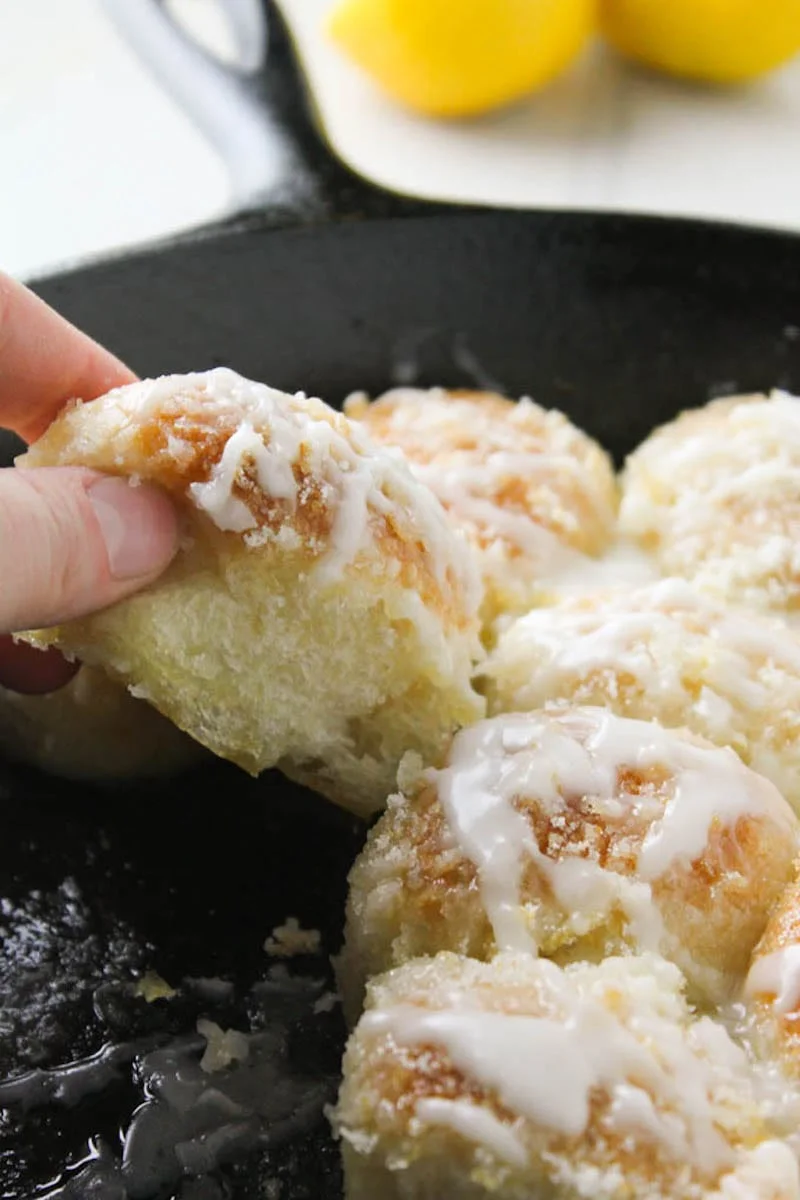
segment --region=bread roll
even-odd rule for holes
[[[204,373],[138,382],[64,411],[19,463],[23,467],[75,464],[154,483],[170,492],[184,519],[183,547],[167,572],[148,589],[93,616],[44,632],[35,641],[59,646],[127,684],[204,746],[255,774],[274,765],[363,815],[379,808],[392,788],[401,754],[410,749],[435,762],[453,730],[481,715],[482,706],[469,681],[479,648],[480,583],[473,556],[437,501],[398,458],[373,445],[364,430],[316,399],[287,395],[221,368]]]
[[[784,392],[774,392],[769,396],[741,396],[718,400],[698,410],[687,412],[650,435],[628,460],[624,473],[620,518],[620,531],[655,553],[663,573],[681,575],[727,599],[759,608],[793,612],[800,607],[800,401]]]
[[[752,950],[764,930],[771,908],[794,875],[800,824],[772,784],[746,768],[730,750],[719,749],[685,732],[665,730],[656,724],[620,718],[595,707],[493,717],[457,734],[444,769],[426,771],[390,802],[351,872],[344,950],[339,963],[340,986],[350,1021],[358,1014],[367,978],[418,956],[448,950],[488,961],[499,951],[539,953],[563,963],[579,959],[598,961],[613,953],[653,950],[676,962],[686,974],[692,998],[716,1004],[730,998],[744,977]]]
[[[101,670],[83,666],[67,685],[54,692],[42,695],[23,695],[0,687],[0,748],[10,760],[26,763],[53,775],[74,780],[104,784],[173,775],[202,761],[207,752],[145,702],[134,698],[123,686],[110,680]]]
[[[370,984],[368,1008],[349,1043],[334,1125],[342,1140],[347,1200],[577,1200],[794,1200],[800,1192],[795,1158],[786,1144],[772,1136],[746,1057],[722,1027],[707,1017],[695,1019],[683,995],[679,970],[652,956],[610,959],[598,966],[578,964],[563,969],[542,959],[502,956],[489,965],[445,953],[395,969]]]
[[[486,589],[484,621],[488,633],[498,615],[527,610],[563,572],[573,576],[609,547],[615,531],[617,489],[612,462],[600,446],[557,411],[543,409],[527,398],[514,402],[491,392],[395,389],[369,404],[364,396],[352,397],[345,408],[348,416],[362,423],[381,444],[401,449],[416,476],[432,489],[478,550]]]

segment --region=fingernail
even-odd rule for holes
[[[177,545],[177,531],[174,511],[166,495],[155,488],[144,485],[133,487],[125,479],[106,477],[93,484],[87,493],[105,543],[111,575],[117,580],[128,580],[152,575],[165,567],[174,555]]]

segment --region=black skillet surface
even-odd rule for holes
[[[279,206],[162,246],[53,277],[38,284],[40,294],[146,374],[228,365],[283,388],[306,389],[337,403],[348,390],[404,382],[495,386],[560,407],[621,457],[656,423],[716,392],[781,386],[800,390],[800,239],[733,227],[609,216],[476,212],[420,206],[373,190],[331,160],[302,110],[298,81],[275,15],[267,71],[254,94],[290,130],[298,154],[292,187]],[[319,979],[339,941],[346,870],[363,836],[358,824],[272,773],[254,782],[222,763],[168,784],[102,794],[0,765],[4,835],[0,842],[0,1071],[5,1077],[87,1056],[107,1043],[192,1032],[198,1015],[238,1028],[274,1019],[256,984],[269,966],[261,942],[289,914],[322,931],[323,956],[299,962],[298,971]],[[13,1102],[0,1114],[0,1197],[13,1200],[54,1193],[125,1200],[121,1185],[94,1192],[84,1161],[113,1155],[140,1095],[125,1064],[95,1094],[72,1106],[54,1102],[25,1111]],[[332,1200],[342,1194],[337,1155],[322,1119],[208,1179],[167,1183],[156,1196],[216,1200],[222,1197]],[[336,1012],[310,1016],[307,998],[296,1001],[287,1038],[292,1071],[310,1079],[334,1075],[343,1035]],[[236,985],[219,999],[184,987],[179,997],[149,1005],[131,995],[129,981],[149,967],[174,984],[187,977],[220,977]],[[82,1169],[81,1183],[57,1192]]]

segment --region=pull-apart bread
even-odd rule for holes
[[[141,381],[64,411],[20,462],[20,466],[80,465],[157,484],[171,495],[183,516],[183,546],[165,575],[148,589],[97,614],[39,634],[36,639],[105,669],[213,752],[255,773],[274,765],[361,814],[378,809],[392,789],[402,753],[415,749],[429,762],[439,759],[454,729],[481,716],[482,703],[469,682],[479,649],[480,579],[471,550],[428,488],[415,479],[401,457],[373,444],[366,431],[317,399],[283,393],[219,367],[209,372]]]

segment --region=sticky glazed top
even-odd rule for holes
[[[313,559],[322,580],[333,580],[352,569],[374,569],[375,560],[389,560],[402,583],[418,588],[428,602],[469,624],[480,601],[480,583],[472,558],[435,497],[415,480],[402,458],[373,443],[364,429],[318,399],[299,393],[291,395],[247,379],[224,367],[201,373],[167,376],[119,387],[97,400],[68,407],[20,461],[20,466],[75,463],[158,483],[219,531],[240,538],[248,547],[271,546]]]

